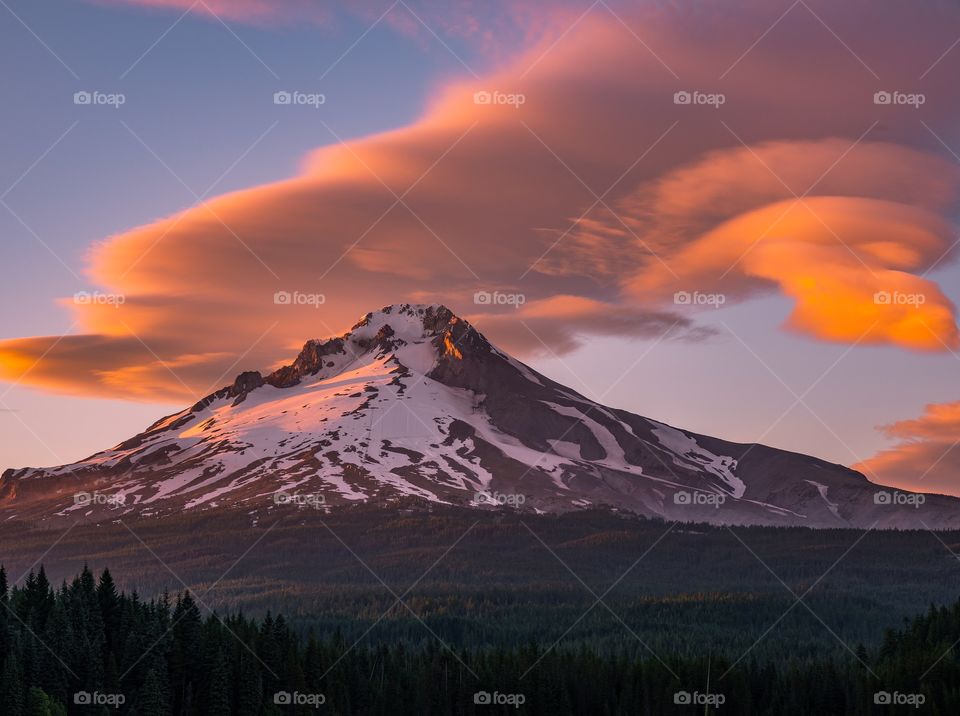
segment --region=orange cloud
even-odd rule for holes
[[[630,336],[661,339],[666,337],[698,340],[712,335],[709,331],[692,327],[690,319],[666,311],[658,312],[576,296],[560,295],[523,304],[512,311],[492,313],[471,313],[470,318],[478,327],[520,353],[548,356],[565,353],[573,349],[590,336]]]
[[[408,127],[316,150],[298,177],[221,196],[189,210],[108,238],[91,249],[89,276],[104,291],[124,295],[124,304],[70,303],[83,335],[0,340],[0,377],[63,391],[110,396],[173,399],[200,394],[232,371],[273,365],[306,339],[343,330],[370,308],[400,301],[443,301],[465,316],[476,315],[491,339],[509,349],[565,351],[596,334],[649,337],[677,324],[679,336],[698,337],[693,314],[673,304],[674,290],[722,290],[733,302],[763,291],[781,291],[797,300],[788,326],[820,339],[870,342],[937,350],[922,327],[948,346],[957,342],[953,308],[924,272],[948,254],[951,210],[960,195],[957,167],[933,152],[938,146],[918,120],[933,126],[960,113],[960,98],[950,85],[960,53],[948,54],[923,86],[932,99],[920,109],[877,107],[863,67],[820,23],[805,15],[734,63],[772,21],[762,4],[746,3],[733,24],[720,9],[636,8],[624,17],[630,29],[603,9],[588,15],[555,45],[547,40],[495,74],[443,88],[422,118]],[[930,45],[949,46],[960,9],[946,6],[918,18],[909,2],[851,3],[830,10],[828,22],[869,61],[880,63],[890,87],[908,87],[927,65]],[[724,91],[728,100],[719,108],[674,104],[675,91]],[[475,291],[523,293],[524,307],[483,308],[473,303]],[[923,305],[873,303],[875,292],[923,292]],[[875,137],[863,135],[879,116],[884,120]]]
[[[896,484],[911,490],[960,495],[960,401],[947,403],[927,405],[921,418],[901,421],[882,427],[888,437],[898,440],[898,444],[853,467],[882,482]]]
[[[806,199],[776,202],[742,214],[699,236],[678,254],[633,280],[630,287],[641,295],[672,290],[722,291],[729,286],[736,295],[759,284],[754,278],[774,285],[797,302],[786,324],[794,330],[828,340],[841,342],[890,343],[910,348],[940,351],[959,344],[954,307],[933,282],[908,272],[930,266],[947,252],[953,240],[952,228],[946,220],[925,209],[884,200],[853,197],[819,196]],[[677,275],[666,274],[670,266],[676,266]]]
[[[954,241],[954,225],[947,218],[960,189],[958,165],[929,153],[887,143],[833,139],[812,141],[779,141],[710,152],[702,159],[640,186],[618,203],[615,215],[601,210],[579,222],[577,234],[551,259],[550,270],[562,274],[588,263],[595,271],[620,276],[625,253],[640,264],[644,253],[655,256],[625,281],[627,292],[647,301],[669,301],[676,291],[720,293],[733,300],[775,287],[797,301],[787,324],[791,329],[830,341],[893,344],[916,349],[941,351],[959,344],[953,305],[924,273],[949,257]]]

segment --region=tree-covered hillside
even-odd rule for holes
[[[53,587],[42,568],[9,590],[5,571],[0,570],[0,700],[5,716],[100,714],[239,716],[321,713],[350,714],[673,714],[712,711],[783,715],[905,713],[960,713],[960,663],[953,648],[960,637],[960,605],[930,609],[898,630],[876,635],[876,647],[793,658],[758,658],[756,652],[734,661],[704,642],[698,657],[653,652],[639,646],[611,650],[534,640],[497,646],[452,645],[427,630],[416,637],[377,642],[347,638],[341,630],[326,634],[292,624],[279,615],[253,619],[240,614],[205,613],[190,592],[148,600],[118,590],[108,570],[97,579],[87,567],[70,582]]]

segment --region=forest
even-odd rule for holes
[[[758,651],[736,660],[704,643],[700,655],[656,653],[634,641],[632,648],[592,649],[586,643],[538,642],[470,646],[468,638],[453,645],[430,629],[384,640],[347,637],[339,625],[324,633],[306,622],[287,621],[282,615],[205,612],[190,590],[147,600],[118,588],[108,568],[97,577],[87,566],[72,580],[53,586],[42,566],[11,589],[5,569],[0,568],[0,702],[5,716],[99,714],[248,716],[286,714],[638,714],[723,713],[790,714],[960,713],[960,666],[954,648],[960,637],[960,604],[931,608],[894,629],[876,635],[873,643],[785,658],[760,657]]]

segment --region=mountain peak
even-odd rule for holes
[[[960,522],[959,502],[954,498],[883,491],[857,472],[813,458],[758,445],[737,444],[675,428],[658,421],[599,404],[550,379],[494,347],[466,321],[442,305],[395,304],[369,313],[341,336],[307,341],[293,362],[267,374],[245,371],[232,383],[189,408],[162,419],[129,440],[78,463],[53,468],[10,470],[0,477],[0,515],[76,518],[81,513],[95,518],[132,511],[145,515],[232,506],[262,517],[299,495],[326,509],[361,501],[393,502],[411,497],[434,502],[490,507],[504,504],[545,511],[608,507],[671,520],[834,527],[865,526],[955,528]]]
[[[292,364],[281,366],[265,377],[256,371],[248,371],[240,374],[232,385],[225,389],[227,395],[241,402],[249,392],[266,384],[279,388],[287,388],[299,384],[303,377],[337,373],[347,363],[372,350],[379,352],[393,351],[402,346],[431,341],[440,357],[462,359],[462,351],[456,346],[465,331],[476,331],[443,304],[415,304],[403,303],[389,305],[365,315],[346,333],[340,336],[323,339],[308,339]],[[209,405],[209,398],[197,405]]]
[[[443,304],[418,304],[400,303],[385,306],[378,311],[370,312],[365,315],[350,329],[354,331],[372,324],[390,323],[390,318],[413,319],[414,326],[418,320],[423,330],[427,332],[432,332],[454,320],[462,320]]]

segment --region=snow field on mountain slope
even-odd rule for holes
[[[688,467],[693,466],[705,469],[719,477],[730,487],[732,497],[741,498],[745,492],[746,484],[732,472],[738,464],[736,460],[728,456],[718,456],[700,446],[695,440],[684,433],[665,424],[648,419],[652,426],[654,435],[661,444],[674,454],[674,462],[681,467]]]

